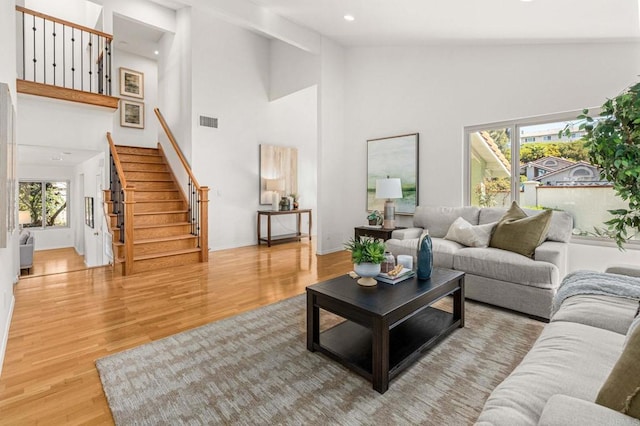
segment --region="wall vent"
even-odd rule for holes
[[[218,128],[218,119],[216,118],[204,116],[201,115],[199,118],[200,126],[206,127],[217,128]]]

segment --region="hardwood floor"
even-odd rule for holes
[[[33,265],[29,272],[26,269],[21,271],[21,279],[32,277],[66,272],[77,271],[87,269],[83,256],[78,254],[73,247],[66,248],[34,251]]]
[[[210,253],[209,263],[183,266],[125,277],[116,274],[111,267],[88,269],[80,271],[23,279],[15,287],[16,299],[6,355],[0,381],[0,424],[113,424],[112,419],[94,362],[99,358],[189,329],[303,293],[306,286],[347,272],[352,269],[349,254],[344,251],[316,257],[314,245],[302,242],[272,246],[253,246]]]

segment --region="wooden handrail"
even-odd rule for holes
[[[88,27],[77,24],[42,13],[16,5],[16,10],[24,13],[38,17],[67,26],[69,26],[77,29],[104,37],[110,41],[113,40],[113,35],[108,34]]]
[[[178,145],[176,140],[164,118],[159,109],[160,108],[154,108],[154,111],[160,123],[178,156],[184,168],[188,174],[196,189],[200,190],[201,188],[192,172],[191,168],[184,157],[181,150]]]
[[[118,175],[121,183],[121,188],[127,188],[126,177],[125,179],[124,173],[121,166],[118,154],[111,136],[111,132],[107,132],[107,141],[108,139],[111,155],[113,156],[116,169]]]

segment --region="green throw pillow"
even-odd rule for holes
[[[534,216],[528,216],[514,201],[509,209],[498,223],[491,238],[489,246],[518,253],[532,258],[536,248],[545,240],[550,224],[552,210],[546,210]]]
[[[640,358],[640,327],[636,327],[631,333],[622,353],[602,387],[596,399],[596,403],[609,408],[623,413],[632,417],[640,419],[640,364],[638,361]]]

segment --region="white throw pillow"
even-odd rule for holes
[[[454,241],[469,247],[487,247],[491,238],[491,234],[497,222],[481,225],[473,225],[460,216],[451,225],[444,239]]]

